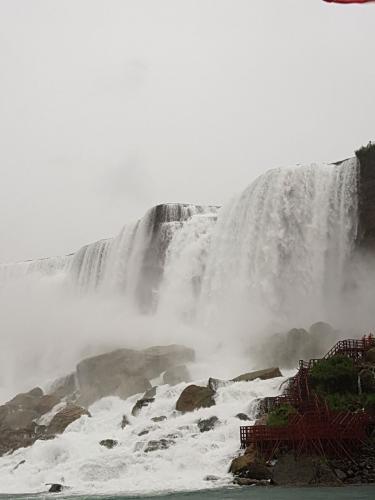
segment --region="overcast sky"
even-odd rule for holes
[[[315,0],[0,0],[0,262],[68,253],[91,241],[116,234],[124,223],[138,218],[153,204],[172,201],[221,204],[268,168],[302,162],[343,159],[375,136],[375,67],[373,63],[375,44],[375,4],[360,6],[335,5]]]

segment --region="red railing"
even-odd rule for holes
[[[300,452],[308,448],[313,448],[322,452],[326,449],[335,453],[345,452],[348,456],[350,447],[364,441],[370,418],[366,412],[333,412],[329,410],[326,403],[318,398],[315,393],[310,390],[308,379],[309,371],[321,360],[317,359],[312,359],[307,362],[300,360],[298,373],[289,380],[282,394],[275,398],[267,398],[266,406],[268,411],[287,403],[294,407],[298,413],[291,416],[287,426],[274,428],[265,425],[241,426],[240,431],[241,447],[244,448],[253,444],[269,452],[271,457],[278,445],[283,443],[296,449]],[[366,351],[375,346],[375,337],[371,334],[359,340],[353,339],[343,340],[336,343],[323,359],[328,359],[337,355],[347,356],[355,362],[362,359]]]

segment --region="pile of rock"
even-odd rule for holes
[[[61,401],[53,394],[45,395],[41,388],[35,388],[28,392],[19,394],[9,401],[0,407],[0,455],[13,451],[21,447],[26,447],[31,445],[38,439],[49,439],[64,431],[68,425],[83,415],[89,415],[85,409],[73,404],[68,404],[54,415],[48,425],[42,425],[38,423],[41,417],[50,412]]]

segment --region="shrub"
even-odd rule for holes
[[[321,360],[311,369],[310,376],[310,382],[312,387],[319,393],[323,395],[337,393],[343,394],[352,392],[353,393],[357,393],[357,372],[351,360],[344,356],[335,356],[331,358]]]
[[[287,403],[276,408],[268,414],[267,425],[271,427],[285,427],[288,423],[290,416],[296,413],[296,409]]]

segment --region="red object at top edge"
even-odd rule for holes
[[[375,0],[324,0],[325,2],[334,3],[346,4],[361,3],[367,3],[374,2]]]

